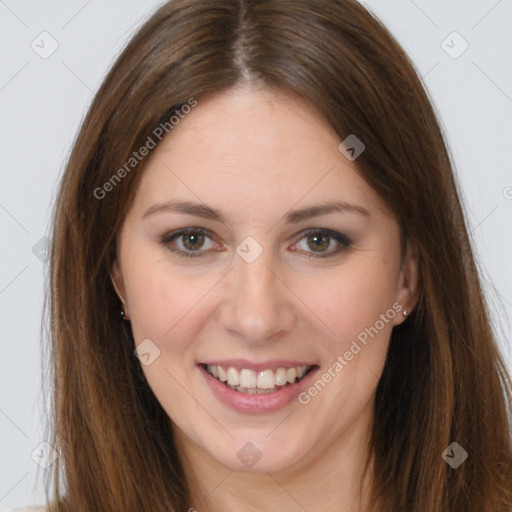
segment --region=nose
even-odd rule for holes
[[[293,330],[296,320],[296,310],[293,303],[293,295],[282,277],[273,268],[272,259],[265,250],[254,262],[248,263],[239,257],[235,255],[234,267],[227,277],[229,281],[225,289],[226,293],[219,319],[221,327],[247,342],[254,344],[265,344]]]

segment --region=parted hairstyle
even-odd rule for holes
[[[207,95],[245,83],[279,88],[306,100],[342,140],[354,133],[367,147],[355,162],[362,178],[377,192],[399,223],[404,241],[412,245],[418,254],[420,298],[408,320],[393,329],[384,370],[377,387],[371,438],[373,509],[383,512],[506,512],[512,511],[511,381],[501,357],[484,298],[449,152],[430,100],[412,62],[382,23],[368,10],[354,0],[173,0],[163,5],[141,27],[116,60],[94,98],[75,141],[58,192],[52,226],[47,313],[49,335],[43,349],[47,367],[47,438],[60,455],[44,481],[51,512],[165,512],[189,510],[190,492],[173,437],[171,421],[148,386],[135,353],[130,323],[119,321],[120,303],[109,276],[116,253],[116,238],[137,188],[147,158],[142,158],[103,194],[98,192],[159,127],[192,98],[200,104]],[[467,460],[455,470],[440,455],[455,440],[470,454]]]

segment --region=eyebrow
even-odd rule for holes
[[[159,213],[171,213],[186,214],[211,220],[227,224],[228,220],[220,211],[203,204],[190,201],[170,201],[163,203],[158,203],[147,209],[143,215],[143,218]],[[354,204],[342,201],[335,201],[303,208],[287,212],[284,217],[285,222],[289,224],[294,224],[319,216],[335,212],[343,213],[358,214],[367,217],[371,217],[371,213],[364,207]]]

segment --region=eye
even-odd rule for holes
[[[164,236],[161,241],[162,245],[171,251],[181,256],[190,257],[195,257],[204,256],[207,251],[216,250],[216,246],[212,239],[210,232],[202,228],[191,227],[170,233]]]
[[[309,252],[308,257],[319,258],[333,256],[339,253],[350,246],[351,242],[350,238],[343,234],[335,231],[322,229],[310,229],[303,233],[303,237],[291,247],[292,251],[300,250],[305,252]]]
[[[191,227],[172,232],[164,236],[161,240],[161,245],[165,247],[172,252],[184,257],[199,257],[207,255],[208,252],[220,250],[218,246],[213,240],[212,233],[203,228]],[[300,251],[307,253],[308,257],[319,258],[333,256],[339,253],[350,246],[351,242],[350,238],[343,234],[335,231],[323,229],[311,229],[304,232],[298,242],[291,246],[290,250],[295,252]]]

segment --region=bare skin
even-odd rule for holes
[[[379,197],[357,173],[357,161],[349,162],[338,149],[341,139],[309,108],[293,96],[274,90],[243,86],[202,100],[152,153],[131,208],[122,227],[113,277],[131,324],[136,345],[149,338],[161,354],[143,369],[150,386],[172,422],[195,497],[190,505],[200,512],[269,510],[292,511],[363,511],[369,480],[362,477],[377,383],[382,371],[392,328],[405,320],[404,310],[411,311],[417,300],[417,264],[411,249],[401,258],[400,228]],[[280,360],[304,362],[318,367],[315,380],[328,373],[332,376],[320,391],[305,394],[272,412],[243,412],[220,401],[197,364],[236,358],[258,363]],[[149,208],[171,201],[190,201],[220,211],[224,221],[162,209],[145,215]],[[285,218],[292,211],[336,201],[348,202],[352,207],[290,222]],[[250,467],[237,456],[247,442],[255,447],[262,457]],[[258,244],[241,245],[251,252],[260,246],[262,253],[249,264],[236,250],[249,236]],[[208,233],[187,235],[168,236],[183,228],[203,228]],[[363,344],[358,336],[372,325],[377,332]],[[193,257],[176,254],[172,249],[202,255]],[[332,233],[345,235],[339,242]]]

